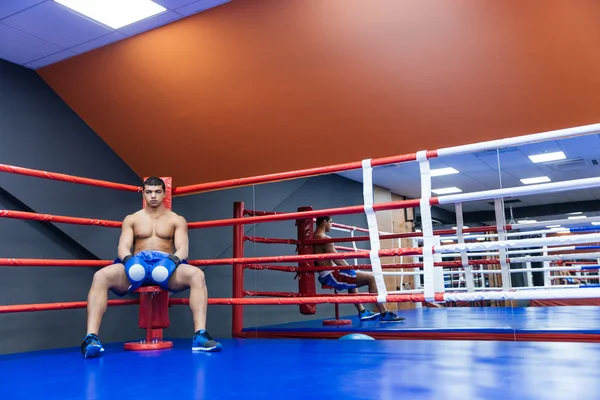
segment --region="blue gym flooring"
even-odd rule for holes
[[[487,334],[521,334],[596,335],[600,334],[600,308],[593,306],[564,306],[560,307],[521,307],[515,308],[505,307],[466,307],[424,308],[398,311],[397,314],[407,319],[401,323],[359,322],[356,315],[342,317],[352,320],[352,325],[332,326],[324,326],[321,319],[245,328],[244,332],[284,333],[306,333],[318,338],[319,334],[356,332],[390,334],[434,334],[459,333],[470,334],[479,338]]]
[[[535,399],[587,400],[600,398],[600,381],[596,376],[600,366],[600,344],[582,343],[544,343],[473,341],[413,341],[391,340],[361,341],[300,339],[223,339],[224,349],[221,353],[192,353],[190,340],[175,341],[174,349],[154,352],[127,352],[122,349],[122,344],[110,344],[103,355],[96,359],[83,359],[77,347],[73,348],[0,356],[0,398],[9,400],[26,399],[68,400],[83,399],[199,399],[214,400],[225,399],[290,400],[345,399],[411,400],[430,399],[524,400]]]

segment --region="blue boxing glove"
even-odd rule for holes
[[[181,261],[176,255],[170,255],[162,259],[155,264],[150,273],[153,282],[159,285],[164,289],[167,289],[167,284],[171,276],[175,270],[179,265]]]
[[[123,258],[123,263],[125,267],[126,274],[128,278],[134,287],[138,286],[145,280],[147,276],[147,272],[142,259],[140,257],[129,255]]]

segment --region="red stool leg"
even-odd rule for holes
[[[154,293],[143,293],[140,295],[146,297],[146,344],[153,343],[152,336],[153,331],[152,327],[153,319],[153,301]]]
[[[133,350],[137,351],[144,350],[151,350],[168,349],[173,347],[173,343],[169,341],[162,341],[162,329],[169,326],[168,309],[168,294],[157,287],[142,287],[137,290],[140,294],[139,327],[146,330],[145,339],[139,342],[133,342],[125,343],[124,348],[127,350]]]
[[[350,325],[353,321],[345,319],[340,319],[339,312],[339,303],[335,303],[334,305],[335,309],[335,319],[324,320],[322,325]],[[337,290],[334,290],[334,294],[338,294]]]

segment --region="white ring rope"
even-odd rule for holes
[[[486,242],[459,244],[439,246],[434,247],[434,253],[448,253],[466,251],[475,251],[496,250],[510,248],[514,248],[537,247],[547,245],[559,245],[581,243],[594,243],[600,241],[600,234],[587,234],[583,235],[576,235],[562,236],[547,238],[539,238],[490,242]]]
[[[600,133],[600,124],[592,124],[588,125],[563,129],[513,137],[509,138],[476,143],[439,149],[437,151],[438,157],[462,154],[513,146],[524,144],[528,144],[555,139],[572,137],[597,133]]]

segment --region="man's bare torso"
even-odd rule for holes
[[[326,249],[326,245],[324,244],[317,244],[313,245],[313,254],[324,254],[329,252]],[[315,266],[330,266],[334,265],[333,261],[329,260],[316,260],[314,263]],[[326,239],[331,238],[323,233],[315,232],[314,236],[313,234],[313,239]]]
[[[131,217],[134,237],[134,254],[146,250],[155,250],[167,253],[172,253],[174,246],[174,238],[178,216],[177,214],[167,209],[162,215],[153,215],[141,210],[129,216]]]

